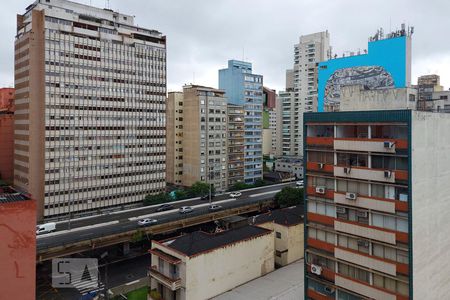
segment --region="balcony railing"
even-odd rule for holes
[[[173,291],[177,290],[177,289],[181,288],[181,278],[179,278],[177,274],[172,275],[178,278],[171,278],[159,272],[157,266],[153,265],[150,269],[150,275],[156,280]]]

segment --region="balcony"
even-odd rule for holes
[[[321,267],[320,275],[311,273],[311,264],[307,264],[307,270],[309,274],[308,275],[318,276],[323,279],[333,282],[335,281],[335,275],[336,275],[334,271],[323,266],[319,266]]]
[[[322,250],[332,253],[334,253],[335,247],[335,245],[330,243],[319,240],[312,238],[308,238],[307,241],[307,247],[311,247]]]
[[[332,200],[334,199],[334,190],[326,189],[324,187],[323,192],[323,194],[319,186],[308,186],[307,189],[307,195],[311,196],[315,196]]]
[[[370,298],[375,299],[391,300],[395,300],[399,299],[395,294],[389,293],[379,289],[373,287],[366,283],[360,282],[356,280],[343,276],[339,274],[336,274],[335,279],[335,284],[341,287],[355,292]]]
[[[379,139],[357,138],[335,138],[334,141],[334,148],[337,150],[360,151],[368,152],[395,153],[397,149],[408,149],[408,144],[407,140],[401,139]],[[392,146],[390,147],[385,147],[385,142],[390,142]]]
[[[397,241],[404,243],[408,243],[408,233],[391,230],[358,223],[349,221],[341,220],[334,220],[334,230],[354,235],[387,243],[395,245]],[[309,213],[308,216],[309,219]]]
[[[150,275],[156,280],[165,286],[173,291],[174,291],[181,288],[181,278],[179,278],[177,274],[173,274],[173,277],[177,277],[175,278],[171,278],[166,276],[158,271],[158,269],[156,265],[155,265],[150,268]]]
[[[322,172],[333,173],[334,171],[334,166],[331,164],[327,164],[316,162],[307,162],[307,170],[310,171],[315,171]]]
[[[333,147],[334,142],[334,138],[332,137],[307,137],[306,140],[306,144],[309,146],[326,146]]]
[[[396,208],[396,201],[392,200],[385,200],[377,199],[366,196],[358,196],[357,194],[356,200],[351,200],[346,198],[346,193],[334,192],[334,201],[335,203],[347,205],[362,208],[374,210],[395,214]]]
[[[334,176],[358,179],[384,182],[395,183],[395,175],[396,171],[373,169],[365,167],[335,166],[334,169]]]
[[[324,295],[318,292],[311,289],[308,289],[307,292],[308,297],[314,300],[335,300],[335,297],[329,297],[331,296]]]

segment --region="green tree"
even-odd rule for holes
[[[208,183],[204,182],[197,181],[189,188],[188,193],[190,197],[199,197],[204,196],[209,194],[210,187]],[[215,189],[214,185],[211,185],[211,193],[213,194],[215,193]]]
[[[164,203],[169,202],[172,200],[168,193],[160,193],[159,194],[151,195],[147,195],[144,200],[143,204],[146,206],[160,204]]]
[[[180,200],[184,199],[189,198],[189,192],[187,190],[181,189],[180,190],[176,190],[175,192],[175,196],[176,200]]]
[[[284,207],[288,207],[304,203],[303,194],[303,189],[290,187],[284,187],[282,190],[275,195],[275,200],[278,206],[282,208]]]
[[[257,179],[254,184],[255,187],[259,187],[264,186],[267,184],[266,181],[265,181],[262,179]]]

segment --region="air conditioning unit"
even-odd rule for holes
[[[357,194],[355,193],[347,192],[346,195],[346,199],[349,200],[356,200],[357,198]]]
[[[368,214],[367,211],[357,211],[356,214],[359,218],[360,217],[367,218]]]
[[[369,241],[365,240],[357,240],[357,242],[358,246],[369,247]]]
[[[346,174],[350,174],[351,170],[352,169],[348,167],[344,167],[344,173]]]
[[[346,208],[344,207],[337,206],[336,208],[336,212],[339,213],[343,214],[346,213]]]
[[[321,194],[325,194],[325,187],[321,186],[317,186],[316,189],[316,193]]]
[[[390,141],[384,141],[384,148],[392,149],[394,147],[395,143]]]
[[[387,178],[391,178],[392,174],[392,172],[388,170],[385,170],[384,173],[384,177]]]
[[[318,163],[318,167],[319,169],[323,169],[324,168],[324,164],[322,163]]]
[[[327,286],[324,288],[324,291],[328,294],[332,294],[336,291],[335,290],[333,287]]]
[[[322,267],[314,264],[311,264],[311,273],[318,275],[321,275],[322,271]]]

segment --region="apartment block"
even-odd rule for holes
[[[37,200],[38,220],[77,214],[93,213],[104,208],[133,206],[143,200],[146,194],[158,193],[165,190],[166,117],[166,38],[160,32],[136,26],[133,16],[63,0],[38,0],[27,7],[25,13],[17,16],[17,32],[15,44],[15,87],[16,91],[14,185],[32,195]]]
[[[440,76],[433,74],[431,75],[424,75],[419,77],[417,86],[415,86],[418,92],[417,110],[439,112],[450,112],[450,90],[444,90],[443,86],[440,83]]]
[[[1,88],[0,91],[0,161],[0,179],[10,184],[14,183],[13,182],[13,176],[14,147],[14,88]]]
[[[275,210],[264,214],[259,215],[253,218],[252,224],[274,231],[275,247],[274,259],[275,267],[282,267],[287,265],[304,257],[304,225],[303,220],[304,214],[304,210],[303,206],[296,206],[287,208]]]
[[[279,155],[286,156],[295,155],[299,146],[298,138],[300,129],[300,110],[297,104],[298,104],[293,91],[280,91],[277,97],[277,101],[279,104],[279,114],[277,115],[277,119],[281,127],[281,131],[279,134],[279,139],[278,144],[281,145],[281,149],[277,151]]]
[[[254,226],[246,226],[237,229],[211,234],[200,231],[161,241],[152,241],[150,276],[151,289],[155,290],[165,299],[209,299],[242,284],[266,274],[274,270],[274,238],[272,230]]]
[[[263,87],[263,122],[262,143],[263,147],[262,149],[263,155],[275,155],[276,151],[276,134],[277,136],[276,128],[277,130],[276,121],[276,102],[277,96],[275,90]]]
[[[450,146],[450,116],[446,114],[406,110],[375,110],[342,112],[308,113],[304,114],[305,153],[306,170],[305,187],[306,210],[305,219],[305,299],[445,299],[450,292],[450,272],[448,256],[450,220],[447,216],[450,206],[449,188]]]
[[[216,190],[224,192],[227,188],[227,100],[224,91],[208,87],[193,85],[189,85],[183,87],[183,115],[180,117],[183,122],[182,134],[183,138],[183,147],[181,148],[183,159],[183,166],[182,185],[186,186],[190,186],[197,181],[209,182],[215,186]]]
[[[234,60],[228,60],[228,68],[219,70],[219,88],[224,90],[228,99],[228,103],[243,106],[245,111],[244,122],[244,182],[250,184],[262,179],[262,126],[263,98],[263,75],[252,74],[252,63]]]
[[[291,100],[291,105],[289,112],[291,115],[289,126],[283,127],[283,130],[290,134],[291,138],[289,142],[289,152],[285,155],[296,156],[303,156],[303,139],[302,135],[303,115],[304,112],[313,112],[318,110],[318,63],[324,61],[331,55],[330,38],[328,31],[305,35],[299,37],[299,43],[294,46],[294,65],[293,70],[294,78],[293,82],[294,86],[294,99]]]
[[[244,143],[245,125],[244,127],[245,114],[244,107],[239,105],[229,104],[227,105],[228,131],[227,130],[228,138],[227,144],[228,164],[228,186],[230,187],[239,182],[244,182],[244,161],[245,147]]]
[[[0,183],[0,234],[2,241],[0,245],[0,268],[2,271],[0,274],[0,294],[2,299],[17,299],[17,298],[29,300],[35,299],[36,294],[36,202],[15,190],[9,186],[2,186]]]
[[[166,137],[166,145],[167,149],[166,156],[166,182],[178,185],[182,185],[183,169],[183,92],[169,92],[166,104],[166,128],[167,132]]]

